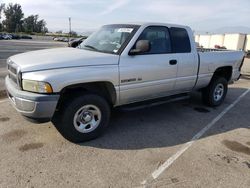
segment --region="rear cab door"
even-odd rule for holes
[[[199,64],[198,56],[195,44],[192,30],[188,27],[182,27],[174,26],[169,28],[171,38],[172,50],[172,54],[174,54],[176,58],[177,62],[177,73],[175,86],[174,88],[175,92],[179,93],[188,92],[192,90],[196,83]]]

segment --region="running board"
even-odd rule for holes
[[[157,99],[149,100],[141,102],[137,102],[132,104],[125,105],[117,107],[118,108],[121,110],[126,111],[132,111],[141,109],[148,108],[160,105],[177,101],[188,99],[190,98],[190,95],[186,93],[184,94],[180,94],[167,97],[159,98]]]

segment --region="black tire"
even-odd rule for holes
[[[62,109],[55,114],[53,119],[52,121],[55,126],[62,136],[68,140],[74,143],[78,143],[91,140],[96,138],[100,136],[108,125],[110,116],[110,107],[107,101],[102,97],[98,95],[92,94],[86,94],[82,96],[80,96],[75,98],[69,102],[64,103]],[[79,109],[87,105],[93,105],[99,109],[101,113],[100,123],[99,124],[93,131],[85,133],[80,132],[75,128],[74,123],[74,118]]]
[[[205,88],[202,91],[202,97],[204,104],[205,104],[212,107],[218,106],[222,104],[226,96],[228,88],[228,82],[225,78],[221,77],[213,77],[209,85]],[[223,84],[223,94],[221,98],[218,99],[220,100],[215,100],[214,94],[215,92],[216,87],[220,85],[221,87]]]

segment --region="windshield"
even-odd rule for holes
[[[108,25],[101,27],[98,31],[94,33],[83,42],[77,47],[80,48],[95,51],[107,53],[118,54],[121,49],[127,44],[134,34],[138,28],[140,26],[132,25]]]

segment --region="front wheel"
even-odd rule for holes
[[[203,101],[206,105],[211,106],[213,107],[218,106],[222,104],[226,96],[228,88],[228,82],[225,78],[221,77],[214,77],[211,81],[209,85],[202,91],[202,97]]]
[[[94,94],[85,94],[87,95],[80,96],[76,98],[69,102],[65,103],[62,110],[57,114],[55,118],[58,121],[53,121],[56,127],[62,135],[68,140],[72,142],[77,143],[86,141],[91,140],[101,135],[104,131],[108,124],[110,116],[110,107],[106,100],[102,97]]]

